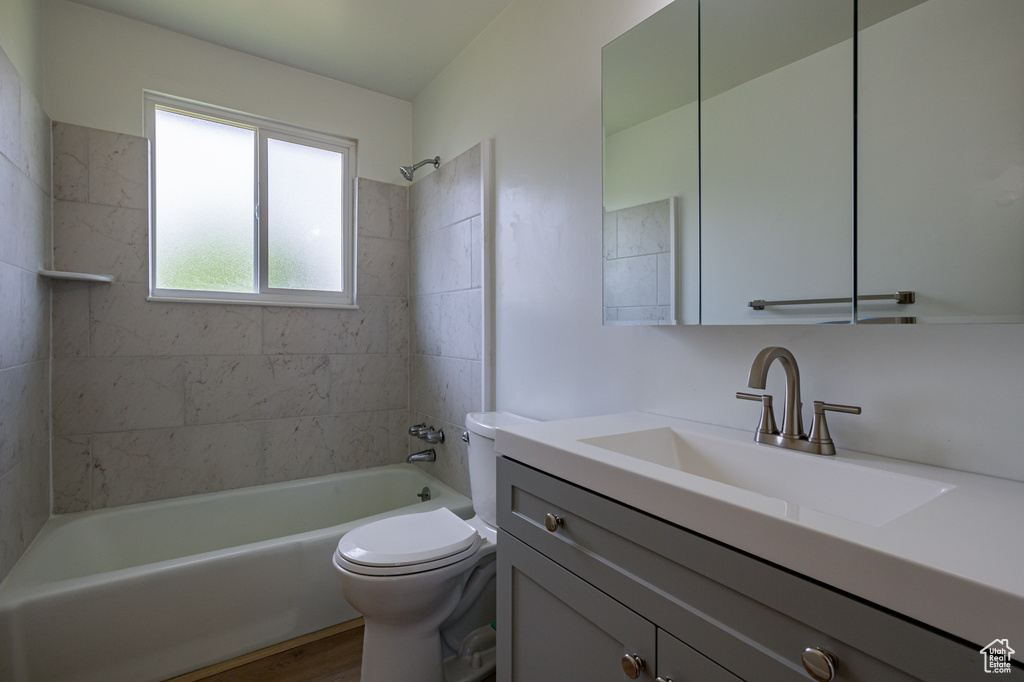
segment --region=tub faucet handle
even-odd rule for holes
[[[440,443],[444,443],[445,439],[443,430],[439,429],[437,430],[429,430],[424,437],[427,443],[434,444]]]
[[[411,426],[408,430],[408,434],[411,436],[419,436],[419,430],[426,427],[426,423],[421,423]]]

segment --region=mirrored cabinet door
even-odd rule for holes
[[[604,157],[603,304],[604,324],[615,325],[699,323],[699,297],[698,0],[677,0],[602,49],[602,97]]]
[[[702,0],[700,11],[701,55],[701,164],[701,324],[774,324],[850,322],[853,281],[853,154],[854,2],[845,0]],[[839,299],[846,302],[811,303],[823,299]]]
[[[602,54],[604,144],[603,311],[605,324],[768,324],[982,322],[1024,323],[1024,0],[677,0],[605,47]]]
[[[860,292],[914,290],[915,304],[904,306],[890,302],[858,302],[858,322],[900,318],[921,322],[1024,322],[1024,2],[1017,0],[860,0],[858,46],[858,279]]]

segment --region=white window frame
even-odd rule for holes
[[[145,90],[145,132],[150,144],[150,229],[149,300],[179,302],[346,308],[356,308],[356,286],[357,250],[354,215],[356,200],[356,140],[319,132],[236,111]],[[229,292],[157,288],[156,283],[157,244],[156,159],[157,155],[155,118],[157,109],[205,119],[254,131],[255,158],[253,240],[254,292]],[[268,285],[268,175],[260,170],[267,168],[267,139],[275,139],[341,153],[343,160],[342,292],[273,288]]]

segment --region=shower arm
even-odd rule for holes
[[[412,166],[412,170],[414,171],[423,166],[429,163],[433,164],[435,169],[439,167],[440,163],[440,158],[441,157],[437,156],[432,159],[425,159],[417,163]]]

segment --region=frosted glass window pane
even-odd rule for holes
[[[270,287],[340,292],[343,288],[342,266],[343,202],[343,157],[341,153],[268,138],[268,283]]]
[[[155,109],[156,165],[156,247],[158,255],[155,276],[157,288],[237,292],[254,292],[254,178],[255,174],[254,131],[168,111]]]

